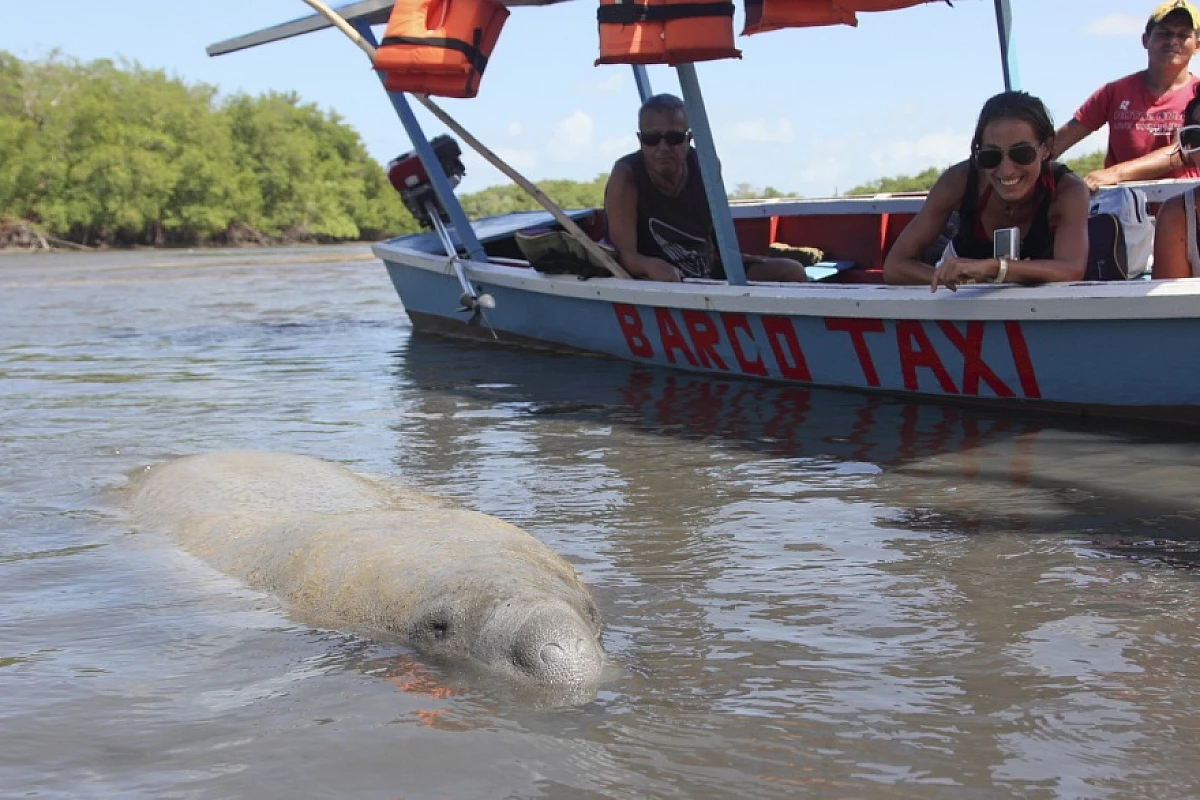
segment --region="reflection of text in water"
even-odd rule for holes
[[[856,386],[952,395],[1037,399],[1041,394],[1021,326],[1018,322],[885,320],[865,318],[795,318],[773,315],[752,315],[686,309],[642,308],[627,304],[612,305],[630,355],[659,362],[726,373],[782,378],[807,383]],[[849,342],[860,371],[857,376],[818,375],[815,380],[804,347],[841,348]],[[827,357],[815,361],[817,370],[832,372],[839,366]],[[800,325],[804,326],[805,346],[801,342]],[[992,346],[985,357],[985,345]]]

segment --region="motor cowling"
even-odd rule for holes
[[[437,198],[430,178],[416,151],[414,150],[395,157],[387,166],[388,179],[400,195],[405,206],[422,227],[432,229],[433,225],[430,209],[435,209],[442,219],[448,221],[448,214]],[[460,183],[465,173],[465,167],[461,160],[461,150],[458,142],[449,135],[443,134],[433,138],[429,143],[452,189]]]

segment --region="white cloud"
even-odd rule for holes
[[[850,186],[857,182],[847,175],[846,162],[842,157],[827,156],[822,158],[810,160],[789,179],[796,182],[775,187],[783,191],[793,192],[806,196],[819,196],[832,194],[837,191],[844,191]]]
[[[756,186],[770,185],[782,191],[793,192],[810,197],[828,196],[881,178],[917,174],[932,166],[942,169],[966,157],[971,131],[955,131],[949,128],[910,138],[899,138],[891,126],[877,130],[865,130],[846,135],[830,136],[802,142],[803,156],[765,148],[763,153],[774,153],[770,159],[751,156],[751,163],[730,162],[730,178],[737,167],[737,180],[726,183],[748,182]]]
[[[722,127],[720,138],[732,141],[739,141],[763,143],[791,143],[794,139],[794,132],[790,121],[786,119],[777,119],[773,124],[764,120],[744,120]]]
[[[596,80],[588,81],[579,85],[585,91],[599,93],[615,93],[625,90],[627,86],[627,72],[623,70],[614,70]]]
[[[610,162],[626,154],[638,149],[637,141],[633,135],[624,135],[601,140],[598,146],[598,152],[608,158]],[[611,167],[611,163],[604,168],[605,172]]]
[[[520,135],[523,130],[521,123],[516,121],[513,121],[509,123],[507,131],[509,135],[516,136]]]
[[[1139,36],[1144,33],[1146,20],[1131,15],[1119,14],[1110,14],[1093,21],[1085,27],[1084,34],[1092,36]]]
[[[528,171],[537,167],[540,162],[539,154],[534,150],[523,148],[496,148],[492,151],[503,161],[520,172]]]
[[[917,173],[931,166],[945,167],[967,157],[969,149],[970,133],[944,130],[926,134],[913,139],[898,139],[877,141],[870,154],[869,161],[877,170],[880,177]]]
[[[561,162],[573,163],[587,160],[591,153],[594,128],[594,123],[591,117],[583,111],[577,110],[568,117],[558,122],[554,127],[546,146],[546,151],[552,159]]]

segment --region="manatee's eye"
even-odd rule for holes
[[[426,627],[433,639],[438,640],[444,639],[449,633],[449,622],[445,618],[438,617],[427,620]]]

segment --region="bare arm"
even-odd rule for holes
[[[1169,199],[1163,203],[1156,216],[1154,240],[1154,257],[1152,275],[1153,279],[1167,279],[1191,277],[1191,271],[1187,251],[1187,225],[1195,223],[1186,218],[1183,196],[1179,195]]]
[[[637,187],[632,171],[627,165],[619,163],[614,166],[605,191],[605,209],[610,243],[616,248],[619,262],[633,277],[663,281],[681,281],[681,274],[674,266],[664,260],[644,255],[637,251]]]
[[[1176,144],[1170,144],[1134,159],[1089,173],[1084,179],[1091,190],[1125,181],[1150,180],[1167,177],[1172,170],[1184,165],[1183,155]]]
[[[942,232],[950,215],[958,206],[965,191],[970,162],[962,162],[947,169],[934,184],[920,210],[901,233],[885,257],[882,273],[887,284],[924,285],[929,283],[934,274],[934,268],[920,260],[921,253],[934,242]]]
[[[1086,127],[1075,119],[1071,119],[1058,129],[1055,135],[1054,145],[1051,151],[1051,160],[1058,160],[1062,154],[1091,133]]]

